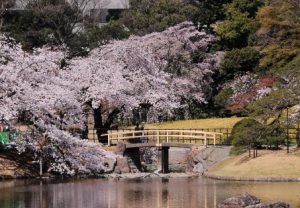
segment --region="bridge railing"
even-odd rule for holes
[[[213,132],[209,132],[193,130],[160,130],[137,130],[115,131],[111,131],[106,134],[102,136],[108,136],[108,146],[111,146],[115,142],[125,141],[129,142],[142,143],[151,143],[149,142],[155,143],[158,145],[162,143],[182,143],[201,144],[206,146],[211,144],[215,145],[221,142],[223,133]]]

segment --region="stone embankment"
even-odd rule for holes
[[[188,156],[188,162],[187,171],[190,172],[201,174],[203,174],[211,167],[228,158],[229,156],[230,148],[232,147],[226,146],[218,146],[214,147],[206,147],[208,148],[200,147],[193,147]]]
[[[198,175],[200,174],[186,173],[170,173],[166,174],[154,173],[148,173],[143,172],[139,173],[131,173],[117,174],[115,173],[102,175],[106,178],[119,179],[138,179],[157,178],[161,178],[165,179],[172,178],[192,178],[200,176]]]
[[[256,197],[249,194],[242,194],[242,195],[231,197],[218,204],[218,208],[288,208],[290,207],[289,204],[288,204],[284,202],[271,202],[267,203],[261,202],[261,200]]]

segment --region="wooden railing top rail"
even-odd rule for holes
[[[135,130],[129,131],[131,130],[121,131],[112,131],[107,134],[103,134],[100,136],[106,136],[110,135],[110,136],[114,135],[127,134],[137,133],[154,132],[159,132],[164,133],[171,132],[186,133],[203,134],[219,135],[223,135],[223,133],[217,132],[210,132],[194,130],[163,130],[159,129],[155,130],[150,130],[144,129],[146,130]]]
[[[137,136],[132,136],[120,137],[110,138],[110,140],[126,140],[139,138],[146,137],[157,137],[158,135],[135,135]],[[201,140],[205,139],[204,136],[201,137],[193,135],[159,135],[161,137],[175,137],[186,138],[201,139]],[[206,138],[211,139],[215,138],[212,136],[210,136],[212,137],[207,136]]]

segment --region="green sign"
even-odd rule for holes
[[[9,141],[9,132],[0,132],[0,144],[7,144]]]

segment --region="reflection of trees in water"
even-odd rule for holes
[[[39,182],[28,185],[23,184],[21,187],[16,186],[14,189],[9,189],[9,190],[5,197],[7,201],[9,201],[18,207],[43,208],[62,208],[66,207],[79,208],[90,208],[99,207],[108,208],[129,207],[133,208],[138,207],[154,207],[154,208],[183,206],[186,207],[201,207],[204,201],[203,194],[204,187],[200,188],[197,184],[193,186],[195,180],[188,181],[185,179],[173,180],[175,179],[154,179],[135,181],[137,180],[112,181],[104,180],[98,179],[100,180],[85,180],[66,183],[61,183],[51,184]],[[3,204],[2,196],[0,196],[0,206],[4,205]]]
[[[20,188],[21,189],[17,188],[12,192],[6,195],[6,197],[13,207],[48,208],[63,208],[67,207],[78,208],[106,207],[109,207],[109,200],[107,190],[110,190],[107,186],[105,191],[94,183],[88,182],[80,183],[76,182],[72,183],[46,184],[41,183]],[[111,198],[111,201],[116,201],[116,195],[112,194],[113,198]],[[0,208],[3,204],[1,198],[0,200]],[[115,204],[111,207],[116,207]]]
[[[256,196],[264,201],[281,200],[291,203],[291,207],[295,207],[299,206],[299,199],[300,187],[298,183],[257,183],[217,181],[206,179],[193,179],[179,178],[177,179],[155,179],[133,180],[86,180],[74,181],[66,183],[57,183],[51,184],[46,182],[42,183],[36,182],[17,181],[12,188],[11,182],[0,182],[0,208],[4,207],[57,208],[99,208],[120,208],[124,207],[137,208],[144,207],[148,208],[175,207],[192,207],[213,208],[217,206],[217,203],[231,196],[247,192]]]

